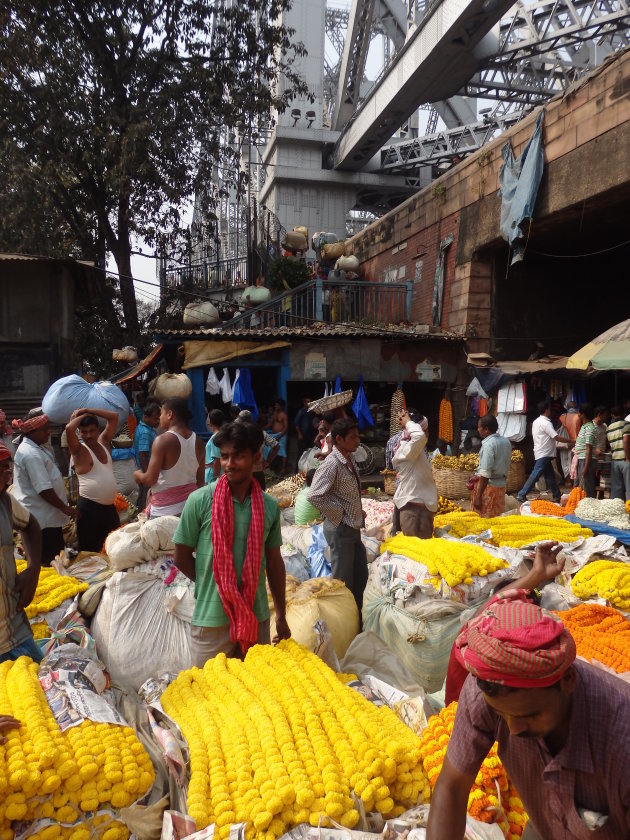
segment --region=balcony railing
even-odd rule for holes
[[[247,256],[214,261],[209,260],[184,266],[168,267],[165,272],[164,285],[168,288],[179,289],[191,292],[202,292],[215,289],[244,288],[247,284]]]
[[[220,326],[224,329],[245,328],[259,328],[283,326],[307,326],[316,322],[335,323],[395,324],[411,321],[412,283],[370,283],[358,281],[324,281],[318,278],[285,292],[263,304],[250,308]]]

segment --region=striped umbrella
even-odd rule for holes
[[[585,370],[591,365],[594,369],[605,370],[630,370],[630,318],[610,328],[570,356],[567,363],[567,368]]]

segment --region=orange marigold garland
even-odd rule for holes
[[[129,508],[129,503],[125,496],[117,492],[114,502],[115,507],[118,513],[125,511]]]
[[[571,633],[575,641],[578,655],[589,661],[595,660],[611,668],[617,673],[630,672],[630,621],[618,610],[613,607],[590,603],[583,603],[569,610],[557,613]]]
[[[527,818],[520,800],[506,773],[497,753],[497,744],[495,743],[481,766],[469,795],[468,806],[468,814],[480,821],[488,823],[498,822],[509,840],[517,840],[521,837]],[[458,703],[454,702],[429,719],[428,724],[421,736],[420,753],[432,790],[441,771],[453,726]]]
[[[574,487],[570,493],[566,504],[564,507],[565,514],[570,514],[574,513],[580,500],[586,497],[585,491],[579,487]]]
[[[559,516],[561,517],[565,515],[566,511],[561,505],[541,499],[537,499],[530,502],[530,508],[533,514],[534,513],[542,515]]]

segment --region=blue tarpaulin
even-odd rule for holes
[[[361,374],[360,378],[360,382],[356,397],[352,407],[354,413],[357,418],[359,424],[359,428],[362,429],[367,425],[374,427],[374,422],[371,414],[365,393],[363,376]]]
[[[568,514],[564,518],[569,521],[579,525],[584,528],[588,528],[592,530],[594,534],[601,534],[615,537],[616,540],[626,545],[630,545],[630,531],[612,527],[604,523],[590,520],[582,519],[572,514]]]
[[[499,175],[500,185],[499,194],[502,198],[500,226],[502,236],[516,252],[512,262],[522,258],[524,252],[523,233],[520,226],[525,220],[533,218],[534,207],[543,171],[544,162],[541,133],[544,112],[542,110],[537,119],[533,134],[519,157],[515,158],[509,141],[502,147],[503,164]]]

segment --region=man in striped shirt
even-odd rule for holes
[[[597,458],[601,453],[599,447],[600,442],[598,427],[602,420],[600,415],[594,416],[593,407],[589,404],[585,403],[580,406],[579,413],[582,424],[576,440],[574,452],[578,460],[578,471],[577,476],[579,485],[584,489],[587,497],[595,498],[595,485],[596,481],[595,472],[597,465]]]
[[[353,594],[361,614],[363,595],[368,576],[366,552],[361,540],[361,528],[365,522],[361,504],[360,481],[353,455],[360,443],[358,425],[355,420],[338,419],[331,426],[332,451],[316,471],[307,498],[324,516],[324,534],[330,549],[332,573],[333,577],[343,581]]]
[[[607,429],[607,436],[612,456],[611,469],[611,498],[626,500],[630,499],[630,423],[624,419],[623,410],[619,405],[612,408],[612,420]]]

